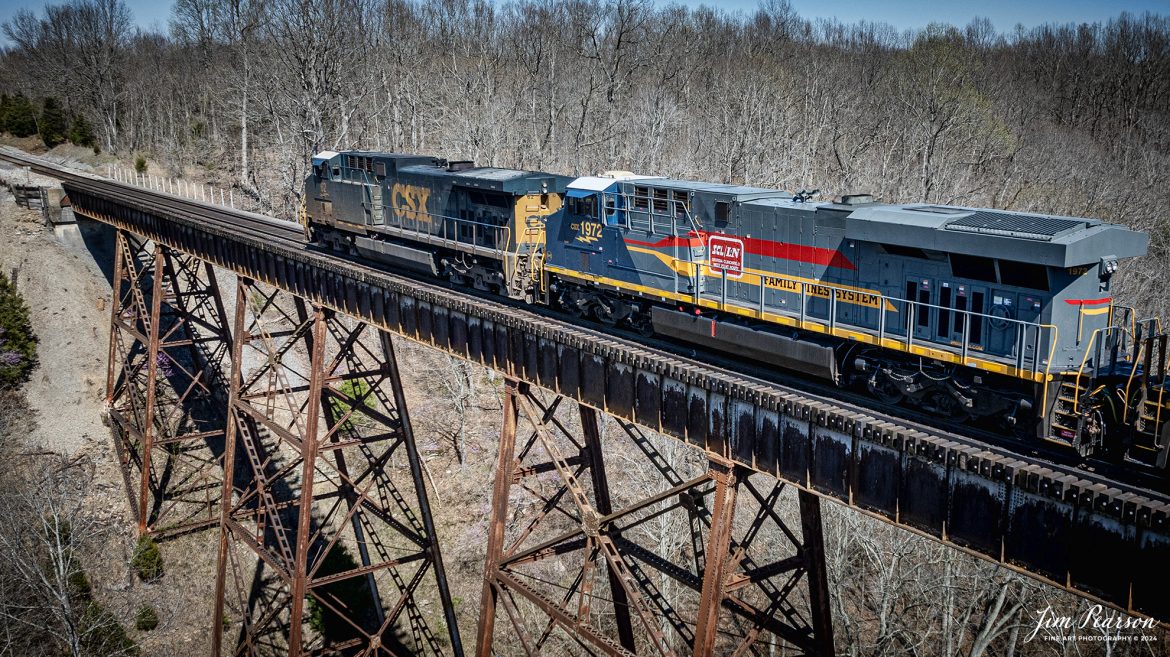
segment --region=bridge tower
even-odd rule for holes
[[[222,498],[213,654],[279,654],[462,655],[462,648],[417,450],[390,335],[275,289],[241,277],[236,286],[224,477],[226,494]],[[426,610],[415,599],[424,594],[439,603]]]
[[[210,264],[121,230],[116,239],[107,408],[140,532],[163,538],[208,527],[219,527],[213,654],[462,654],[462,646],[390,334],[249,278],[235,279],[233,304]],[[480,656],[516,643],[528,654],[569,649],[576,643],[607,654],[743,654],[782,645],[792,654],[832,654],[818,498],[798,491],[799,513],[782,512],[785,485],[735,464],[716,453],[653,437],[637,426],[509,377],[491,509],[477,648]],[[507,625],[495,622],[502,608]]]
[[[519,642],[525,654],[562,654],[578,644],[590,653],[614,655],[761,654],[783,646],[786,654],[833,655],[833,646],[818,497],[799,490],[796,514],[782,512],[783,482],[757,475],[716,455],[678,443],[653,439],[633,423],[609,418],[595,409],[533,388],[529,383],[509,378],[493,493],[476,655],[491,657],[495,640],[504,636]],[[497,621],[502,608],[508,624],[504,630]]]
[[[225,433],[226,377],[231,339],[213,267],[197,258],[118,230],[114,242],[115,251],[107,381],[106,420],[111,427],[139,532],[162,538],[217,525],[222,482],[222,459]]]

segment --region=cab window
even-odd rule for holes
[[[614,194],[606,193],[604,196],[604,203],[605,223],[609,225],[619,225],[617,210],[617,199]],[[623,215],[624,219],[621,223],[628,228],[628,218]]]
[[[730,203],[721,201],[715,203],[715,226],[719,228],[725,228],[730,222]]]
[[[596,194],[592,194],[584,197],[569,197],[567,201],[568,211],[570,215],[597,218],[597,201]]]

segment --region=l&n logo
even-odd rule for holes
[[[709,268],[722,276],[724,272],[728,278],[739,279],[743,274],[744,244],[742,240],[725,236],[718,235],[710,237],[708,242],[709,256]]]

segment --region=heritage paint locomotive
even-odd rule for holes
[[[611,172],[603,176],[574,178],[539,172],[484,167],[423,156],[368,152],[323,152],[314,157],[304,192],[307,239],[317,244],[527,302],[551,305],[597,321],[697,344],[862,389],[884,404],[910,406],[958,422],[976,421],[1070,446],[1084,456],[1127,457],[1165,470],[1170,452],[1170,389],[1166,335],[1156,320],[1137,320],[1133,310],[1112,303],[1109,284],[1121,260],[1145,254],[1148,236],[1097,220],[928,204],[880,205],[867,195],[845,196],[832,203],[811,202],[811,194]]]

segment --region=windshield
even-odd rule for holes
[[[591,194],[587,196],[577,197],[569,197],[567,205],[569,214],[576,216],[583,216],[593,218],[597,217],[597,194]]]

